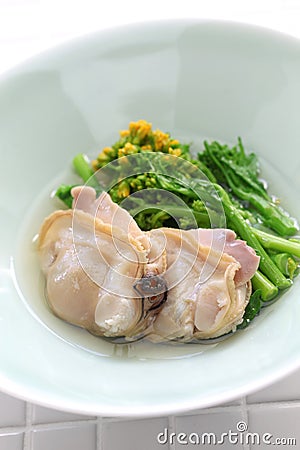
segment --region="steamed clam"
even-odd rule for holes
[[[237,240],[231,241],[232,235],[225,230],[205,230],[202,241],[207,244],[208,234],[215,243],[212,247],[201,243],[201,235],[195,230],[185,231],[165,228],[160,230],[153,230],[150,237],[155,240],[157,234],[163,233],[165,237],[167,258],[168,263],[165,278],[169,287],[167,300],[163,308],[158,315],[152,327],[151,340],[158,341],[173,339],[188,341],[195,339],[206,339],[218,337],[234,330],[241,321],[251,293],[251,284],[249,280],[256,271],[259,259],[249,247],[242,241]],[[237,259],[226,253],[226,249],[236,254]],[[242,262],[247,262],[244,272]],[[222,247],[225,251],[220,251]]]
[[[134,338],[149,327],[166,298],[166,287],[164,279],[159,276],[159,269],[163,267],[165,255],[163,254],[157,263],[152,262],[148,265],[147,251],[136,237],[109,223],[109,206],[114,207],[109,197],[104,197],[103,207],[106,214],[105,223],[96,216],[77,208],[73,210],[57,211],[52,214],[44,221],[39,234],[39,252],[42,269],[46,277],[46,288],[48,304],[55,314],[66,321],[85,328],[91,332],[101,336]]]
[[[186,231],[164,228],[142,232],[128,212],[113,203],[108,194],[104,193],[97,199],[94,189],[90,187],[77,187],[71,192],[74,198],[73,209],[55,212],[45,219],[40,231],[38,247],[42,270],[46,278],[46,289],[49,306],[56,315],[66,321],[87,329],[94,334],[112,339],[135,340],[145,336],[152,341],[206,339],[216,337],[235,329],[242,319],[251,291],[250,280],[257,268],[259,260],[254,251],[243,242],[236,239],[235,233],[229,230],[192,230]]]

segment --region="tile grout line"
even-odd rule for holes
[[[100,417],[94,417],[83,419],[33,424],[34,414],[34,405],[26,401],[25,406],[25,421],[24,425],[4,427],[0,427],[0,432],[9,434],[15,432],[23,433],[23,450],[32,450],[33,442],[33,430],[50,430],[83,426],[93,423],[96,427],[96,450],[103,450],[103,428],[106,418]],[[291,408],[300,408],[300,400],[285,400],[248,403],[247,397],[241,397],[239,404],[233,405],[221,405],[201,410],[186,412],[182,414],[167,416],[169,431],[176,432],[176,417],[181,417],[189,415],[203,415],[207,414],[232,412],[239,410],[241,413],[241,420],[248,424],[250,412],[258,409],[267,411],[276,408],[286,409]],[[176,450],[176,444],[174,441],[169,444],[169,450]],[[250,450],[251,446],[248,444],[244,443],[243,450]],[[125,418],[113,418],[112,421],[121,421]],[[135,417],[130,420],[136,420]],[[127,421],[131,419],[126,418]],[[108,422],[111,420],[108,418]]]
[[[25,421],[24,441],[23,442],[23,450],[32,450],[32,424],[33,410],[33,406],[31,403],[27,402],[26,401]]]
[[[169,434],[173,432],[176,433],[176,417],[173,415],[169,416],[168,417],[168,428]],[[173,442],[169,442],[168,447],[169,445],[169,450],[176,450],[176,443],[174,440]]]
[[[78,426],[84,426],[90,424],[97,424],[97,419],[90,419],[86,420],[82,419],[83,420],[65,421],[52,422],[44,423],[40,423],[34,424],[34,429],[38,431],[56,429],[68,428],[72,428]]]
[[[250,411],[257,408],[262,409],[272,409],[275,407],[283,408],[294,407],[300,408],[300,400],[287,400],[269,401],[261,402],[249,403],[241,397],[239,404],[233,405],[219,405],[207,408],[200,409],[187,411],[180,413],[176,414],[176,417],[182,417],[196,415],[213,414],[215,413],[232,412],[240,410],[242,404],[246,411]]]
[[[100,450],[104,449],[103,444],[103,417],[99,416],[97,417],[96,426],[96,450]]]
[[[2,428],[0,425],[0,434],[9,434],[17,432],[22,433],[28,432],[30,427],[31,431],[33,428],[38,431],[57,429],[66,428],[71,428],[77,426],[84,426],[89,424],[93,424],[97,425],[97,419],[90,418],[92,419],[83,419],[67,421],[47,422],[43,423],[39,423],[33,424],[32,422],[27,425],[3,426]]]
[[[179,413],[175,416],[186,417],[184,416],[198,415],[211,414],[223,412],[233,412],[240,409],[241,404],[239,402],[238,404],[228,405],[227,404],[214,406],[206,408],[194,410],[186,411],[182,413]]]
[[[247,399],[246,397],[242,397],[240,407],[242,420],[246,425],[246,429],[245,431],[249,430],[249,412],[247,403]],[[243,443],[243,450],[251,450],[251,448],[249,444],[245,443]]]
[[[300,401],[298,400],[289,400],[283,401],[285,400],[280,400],[278,401],[270,401],[262,402],[248,403],[247,406],[248,411],[250,411],[256,409],[267,409],[265,410],[276,408],[274,407],[280,408],[284,408],[295,407],[300,408]]]

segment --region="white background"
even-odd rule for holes
[[[139,450],[194,448],[198,447],[175,444],[162,446],[157,443],[156,435],[165,428],[185,433],[211,431],[222,434],[230,429],[236,431],[236,423],[241,420],[248,424],[249,431],[260,433],[268,432],[277,437],[295,437],[298,445],[270,446],[273,448],[300,448],[300,371],[260,392],[232,403],[201,411],[193,411],[182,416],[143,420],[121,420],[97,417],[85,417],[62,412],[54,411],[21,401],[0,393],[0,450],[101,450]],[[0,74],[34,55],[75,37],[125,23],[176,18],[193,17],[240,21],[264,26],[282,31],[300,38],[300,0],[181,0],[124,1],[108,0],[51,0],[0,0]],[[230,449],[270,448],[271,447],[226,444],[219,448]]]
[[[159,20],[170,18],[199,17],[241,21],[260,25],[272,28],[300,37],[300,0],[163,0],[140,1],[134,0],[24,0],[0,0],[0,72],[34,54],[65,41],[84,34],[122,24],[147,20]]]

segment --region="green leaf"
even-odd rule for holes
[[[261,309],[261,291],[259,290],[255,290],[257,291],[254,291],[250,298],[249,302],[245,310],[242,323],[238,325],[237,329],[243,329],[247,327],[250,323],[259,313]]]

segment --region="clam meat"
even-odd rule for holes
[[[127,343],[145,337],[154,342],[177,340],[184,342],[214,338],[235,330],[241,321],[251,293],[251,279],[258,267],[259,259],[254,250],[238,239],[233,231],[225,229],[205,229],[183,230],[168,228],[161,228],[143,232],[128,212],[113,202],[108,194],[104,192],[97,199],[95,190],[90,186],[72,188],[73,209],[55,211],[44,220],[39,233],[38,250],[41,267],[46,279],[46,295],[49,306],[55,315],[69,323],[82,327],[94,334],[113,340],[120,339]]]

